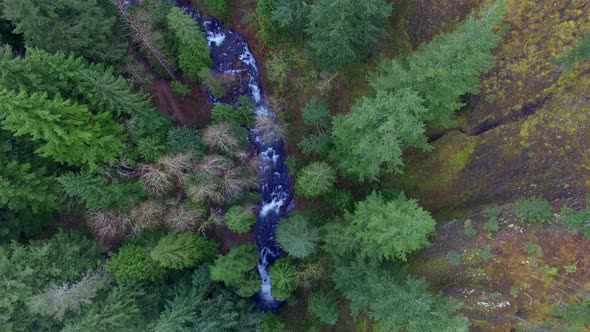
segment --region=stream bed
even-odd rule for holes
[[[292,183],[288,168],[285,163],[286,156],[283,147],[283,142],[280,138],[270,139],[263,139],[265,133],[255,133],[251,130],[249,139],[259,158],[260,191],[262,198],[255,228],[256,240],[260,255],[257,267],[261,277],[261,290],[256,297],[263,311],[276,311],[281,304],[272,297],[271,280],[268,269],[283,252],[275,240],[275,232],[278,224],[294,207]],[[211,56],[214,72],[235,76],[236,80],[241,82],[242,89],[223,98],[223,103],[237,105],[239,96],[244,95],[249,96],[255,105],[256,118],[268,117],[270,121],[278,121],[275,114],[268,107],[260,81],[260,70],[246,40],[234,30],[224,28],[217,19],[205,17],[197,10],[183,5],[186,12],[192,16],[204,29],[208,43],[211,49]],[[222,102],[209,93],[208,96],[213,105]]]

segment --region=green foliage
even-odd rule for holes
[[[321,69],[331,71],[347,64],[353,63],[370,55],[379,39],[384,35],[383,26],[392,11],[392,6],[385,0],[368,0],[360,2],[353,0],[317,0],[312,7],[306,31],[310,37],[307,42],[307,49],[310,57]]]
[[[497,217],[491,217],[484,223],[483,228],[486,232],[493,233],[497,232],[499,230],[499,226]]]
[[[202,156],[205,151],[198,131],[192,128],[180,127],[174,127],[168,131],[167,137],[168,141],[168,145],[171,152],[178,153],[189,153],[198,156]]]
[[[333,122],[332,136],[335,145],[332,154],[337,166],[344,174],[354,177],[361,181],[377,179],[385,167],[388,172],[399,172],[403,164],[401,159],[404,147],[415,147],[424,150],[429,150],[424,124],[422,120],[427,110],[422,105],[423,99],[411,90],[403,88],[396,93],[380,92],[373,98],[363,100],[354,104],[348,114],[335,116]]]
[[[100,273],[88,273],[78,282],[71,284],[64,283],[60,286],[53,286],[43,292],[32,297],[28,304],[31,312],[44,316],[51,317],[59,321],[63,321],[67,313],[78,313],[83,305],[91,303],[96,296],[98,291],[108,286],[108,280]]]
[[[91,331],[101,332],[120,331],[145,331],[145,321],[141,314],[143,304],[139,302],[139,296],[144,295],[142,291],[133,286],[123,285],[117,285],[109,291],[105,297],[91,306],[80,315],[68,322],[62,332]]]
[[[587,200],[587,205],[586,209],[578,211],[565,207],[562,207],[560,214],[560,220],[568,229],[571,233],[579,232],[584,235],[588,238],[590,238],[590,200]]]
[[[227,255],[220,255],[211,267],[211,280],[216,281],[222,281],[226,286],[234,288],[243,296],[249,296],[255,293],[253,291],[247,295],[240,291],[241,288],[251,290],[251,284],[249,285],[251,275],[256,266],[259,257],[256,247],[251,243],[247,243],[238,246],[231,249]]]
[[[239,126],[242,125],[253,126],[255,123],[255,114],[245,107],[236,108],[230,105],[226,104],[218,104],[212,109],[211,114],[213,124],[224,123],[228,123]]]
[[[290,296],[297,287],[296,280],[297,276],[295,268],[291,260],[287,258],[280,258],[269,268],[269,273],[271,277],[272,294],[275,299],[279,301],[284,301]]]
[[[16,161],[7,160],[3,154],[0,154],[0,209],[6,208],[12,211],[29,210],[35,213],[52,210],[58,207],[58,202],[55,182],[51,177],[47,176],[45,169],[32,169],[30,164],[22,164]]]
[[[95,242],[75,232],[60,231],[48,240],[30,241],[27,246],[14,242],[4,247],[0,247],[0,329],[7,331],[29,331],[37,329],[55,329],[56,322],[52,319],[39,317],[28,310],[26,305],[32,301],[34,296],[40,294],[53,285],[60,283],[75,283],[79,281],[82,274],[95,269],[99,266],[100,260],[96,252]]]
[[[586,33],[583,37],[579,38],[576,47],[570,50],[563,56],[559,58],[559,62],[567,67],[571,67],[576,63],[586,60],[590,58],[590,33]]]
[[[250,301],[240,299],[227,290],[213,284],[208,278],[209,272],[207,266],[201,266],[194,271],[191,285],[182,285],[175,290],[173,298],[167,302],[165,309],[160,315],[153,327],[154,332],[187,331],[255,331],[260,321],[260,316],[254,311]]]
[[[389,331],[393,329],[403,329],[410,332],[435,331],[468,331],[469,321],[464,316],[452,316],[461,306],[446,299],[440,294],[433,295],[428,292],[428,284],[424,279],[414,277],[400,268],[389,271],[373,263],[347,257],[337,261],[332,277],[336,287],[340,291],[350,300],[350,307],[353,317],[357,317],[361,313],[368,313],[370,318],[379,321],[380,331]]]
[[[274,8],[271,13],[271,17],[273,24],[285,31],[295,38],[299,38],[303,37],[304,28],[308,21],[308,19],[312,6],[305,0],[276,0]]]
[[[553,311],[554,315],[561,318],[561,326],[557,326],[555,330],[570,332],[579,331],[585,331],[590,325],[590,297],[587,296],[580,301],[570,304],[564,307],[555,307]]]
[[[530,242],[527,242],[525,245],[525,251],[530,254],[534,253],[541,254],[542,254],[542,250],[541,246],[536,245]]]
[[[402,89],[409,89],[417,93],[423,100],[423,105],[428,111],[422,118],[432,126],[451,126],[454,122],[453,116],[455,111],[464,106],[459,97],[469,93],[474,94],[479,93],[479,83],[480,75],[491,69],[494,64],[493,56],[491,50],[495,48],[501,37],[494,33],[495,27],[502,21],[504,9],[504,1],[500,0],[494,5],[483,10],[479,19],[471,17],[457,27],[455,32],[437,36],[429,43],[422,46],[416,51],[406,58],[397,58],[385,63],[379,68],[378,72],[370,77],[369,82],[378,91],[398,91]]]
[[[329,126],[330,113],[327,102],[323,100],[316,97],[312,97],[301,111],[304,122],[307,125],[316,127],[325,128]]]
[[[66,194],[70,196],[81,200],[88,209],[111,208],[129,208],[134,206],[140,201],[145,198],[146,194],[141,183],[136,181],[123,184],[113,179],[109,184],[104,177],[87,173],[80,173],[76,174],[71,172],[56,178],[63,187]]]
[[[319,230],[314,226],[304,217],[301,215],[297,214],[279,224],[276,233],[276,240],[281,246],[290,255],[296,258],[302,259],[307,257],[314,253],[317,249],[317,246],[320,239],[319,234]]]
[[[150,252],[150,257],[155,261],[165,268],[181,269],[194,267],[202,263],[214,259],[217,253],[217,243],[211,240],[204,238],[203,236],[191,233],[173,233],[164,236]]]
[[[280,27],[273,19],[272,15],[276,8],[277,0],[257,0],[256,15],[258,26],[258,37],[265,45],[270,46],[275,46],[278,40],[283,39],[284,35],[284,31]]]
[[[147,248],[145,248],[139,245],[127,244],[120,248],[118,252],[109,260],[106,266],[107,271],[115,275],[118,281],[122,283],[129,283],[145,281],[153,281],[159,279],[163,274],[163,270],[156,261],[151,259]]]
[[[327,133],[315,133],[305,137],[304,137],[298,145],[302,151],[306,154],[315,154],[321,156],[327,156],[330,151],[332,141],[330,135]]]
[[[330,325],[334,325],[339,318],[338,307],[338,301],[336,297],[332,295],[327,293],[323,290],[319,290],[314,292],[310,294],[308,301],[308,311],[319,319],[323,323]]]
[[[461,264],[462,260],[462,255],[459,253],[455,251],[449,251],[447,254],[447,259],[448,263],[455,266],[459,266]]]
[[[189,86],[178,81],[172,81],[171,84],[171,88],[174,93],[178,96],[183,97],[185,97],[189,95],[191,91]]]
[[[429,212],[425,211],[414,199],[408,199],[402,194],[396,199],[386,202],[381,195],[373,192],[363,201],[357,203],[353,213],[346,213],[344,217],[346,223],[342,224],[338,223],[328,227],[333,234],[327,240],[328,246],[333,253],[344,255],[348,253],[359,253],[362,257],[373,258],[378,260],[391,259],[407,260],[407,255],[416,250],[429,246],[428,236],[434,233],[436,223]]]
[[[329,205],[338,211],[342,212],[351,211],[354,206],[354,198],[351,192],[347,191],[335,190],[329,195],[327,195],[323,198],[329,203]]]
[[[205,5],[209,12],[214,16],[220,18],[225,19],[229,18],[230,14],[228,0],[204,0]]]
[[[330,165],[324,162],[314,162],[303,168],[299,174],[296,184],[296,193],[307,198],[311,198],[330,193],[334,188],[336,180],[336,176],[334,171]]]
[[[467,236],[469,237],[473,237],[477,235],[478,234],[476,229],[473,227],[473,223],[471,219],[468,219],[464,221],[463,229],[463,233]]]
[[[225,217],[225,223],[227,227],[231,230],[240,234],[246,233],[250,231],[252,226],[256,221],[256,217],[253,212],[240,206],[234,206],[227,210]]]
[[[80,1],[72,0],[39,1],[35,0],[5,0],[1,8],[4,16],[16,26],[15,32],[23,34],[26,46],[44,49],[50,52],[61,51],[83,56],[90,60],[97,62],[114,62],[119,60],[124,56],[127,46],[120,28],[115,11],[111,3],[106,1],[86,0]]]
[[[17,136],[28,135],[34,140],[42,143],[36,152],[45,157],[50,157],[58,162],[64,162],[76,166],[87,166],[91,169],[95,169],[100,163],[113,163],[122,152],[123,148],[122,135],[122,126],[114,122],[109,113],[92,114],[87,107],[62,100],[61,98],[49,99],[46,93],[29,95],[22,93],[18,94],[4,90],[0,92],[0,120],[3,128],[12,132]]]
[[[518,218],[533,223],[538,223],[549,222],[553,217],[553,211],[551,206],[548,201],[541,197],[533,197],[529,198],[525,198],[519,199],[516,203],[516,213]]]
[[[173,32],[176,37],[179,47],[178,52],[179,66],[186,76],[192,79],[197,79],[201,71],[210,67],[212,63],[209,55],[210,51],[205,38],[200,32],[200,28],[194,19],[189,15],[184,13],[183,10],[177,7],[172,7],[167,17],[169,29]]]
[[[267,313],[264,317],[262,321],[259,329],[258,332],[288,332],[287,327],[286,329],[286,324],[282,322],[280,318],[276,315],[269,313]]]

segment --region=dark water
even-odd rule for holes
[[[268,269],[283,252],[275,241],[275,233],[279,220],[287,216],[288,212],[294,207],[292,189],[292,184],[288,168],[285,164],[286,156],[284,152],[282,140],[276,139],[271,142],[263,141],[258,135],[250,134],[250,142],[257,152],[260,163],[259,171],[260,179],[260,191],[263,197],[260,203],[260,210],[255,227],[256,233],[256,240],[260,253],[260,258],[258,264],[258,270],[261,276],[261,289],[257,297],[264,311],[276,311],[281,304],[272,297],[270,279]],[[260,81],[260,73],[256,60],[251,52],[248,44],[244,38],[233,30],[224,28],[216,19],[203,17],[200,12],[187,6],[183,6],[186,12],[195,18],[204,29],[207,40],[211,48],[211,58],[214,64],[213,71],[235,76],[240,85],[221,101],[209,94],[210,102],[215,103],[221,102],[236,105],[239,97],[246,94],[256,105],[255,111],[257,117],[268,117],[273,121],[277,121],[275,114],[269,110]]]

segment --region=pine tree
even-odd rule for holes
[[[179,7],[173,7],[167,17],[169,29],[174,33],[179,44],[179,67],[190,79],[197,79],[201,70],[209,68],[212,64],[210,57],[210,51],[205,38],[201,33],[198,25],[194,19],[189,15],[185,14]]]
[[[225,222],[228,228],[240,234],[246,233],[250,231],[252,226],[256,221],[256,217],[253,212],[240,206],[233,206],[226,212],[225,217]]]
[[[140,245],[136,244],[126,244],[125,246],[121,247],[117,253],[109,260],[106,266],[106,270],[116,276],[117,280],[122,283],[130,282],[153,281],[159,279],[163,274],[163,270],[158,263],[151,258],[147,249]]]
[[[438,36],[406,58],[396,58],[384,64],[379,68],[378,72],[370,77],[370,84],[378,91],[398,91],[402,89],[412,89],[424,100],[423,104],[428,111],[423,119],[432,126],[452,126],[454,112],[465,105],[458,99],[465,94],[475,94],[479,92],[479,83],[480,75],[491,69],[495,63],[491,51],[500,40],[500,36],[494,33],[494,28],[502,21],[504,10],[504,0],[500,0],[495,5],[488,7],[481,12],[480,18],[470,17],[457,28],[455,32]]]
[[[5,0],[2,5],[3,15],[16,26],[16,32],[23,34],[26,46],[39,48],[52,52],[61,51],[83,56],[92,61],[105,62],[114,62],[119,60],[124,56],[127,45],[120,32],[115,13],[111,3],[107,1],[85,0],[57,0],[49,1],[27,0]]]
[[[338,307],[338,301],[336,297],[320,289],[320,290],[314,292],[309,296],[308,301],[308,311],[319,319],[323,323],[330,325],[334,325],[339,318]]]
[[[310,37],[306,45],[310,57],[321,69],[331,71],[347,64],[353,63],[368,56],[373,51],[378,39],[384,35],[383,26],[392,10],[391,5],[385,0],[367,0],[363,1],[349,0],[317,0],[312,7],[306,31]]]
[[[275,299],[279,301],[283,301],[290,297],[293,292],[297,287],[296,280],[297,277],[295,268],[291,260],[287,258],[280,258],[269,268],[269,273],[271,277],[272,294]]]
[[[316,251],[319,240],[319,230],[309,223],[307,219],[301,215],[297,214],[279,224],[276,233],[276,239],[283,249],[288,252],[291,256],[301,259],[305,258],[312,254]]]
[[[71,172],[60,176],[57,180],[63,187],[67,195],[79,199],[84,202],[85,206],[90,209],[109,208],[128,208],[135,205],[146,196],[142,185],[138,182],[121,183],[114,180],[109,184],[105,178],[87,173],[80,173],[76,174]]]
[[[275,7],[271,14],[272,21],[279,27],[293,36],[297,38],[303,37],[304,28],[307,23],[311,9],[311,5],[304,0],[276,0]]]
[[[403,165],[401,158],[404,148],[409,147],[416,147],[425,150],[429,150],[423,120],[426,110],[422,105],[423,101],[416,93],[407,89],[403,89],[394,94],[390,93],[378,92],[375,97],[361,100],[352,106],[350,113],[334,117],[332,132],[334,147],[332,151],[332,156],[338,167],[343,173],[361,181],[368,180],[374,180],[385,171],[398,173]]]
[[[252,273],[256,266],[259,256],[255,246],[249,242],[238,246],[231,249],[227,255],[223,256],[220,255],[211,267],[211,280],[216,281],[222,281],[226,286],[234,288],[243,296],[249,296],[255,293],[256,289],[253,289],[251,280],[256,280],[256,276],[252,277]],[[259,280],[254,283],[259,289]]]
[[[31,301],[32,297],[43,292],[53,285],[60,283],[75,283],[79,281],[81,274],[91,270],[96,270],[100,264],[94,240],[88,239],[76,232],[60,231],[48,239],[36,241],[32,240],[26,246],[15,241],[10,244],[0,248],[0,261],[2,265],[0,272],[0,329],[8,331],[29,331],[37,329],[46,330],[59,330],[59,323],[53,319],[39,316],[28,310],[27,305]]]
[[[350,307],[353,317],[357,317],[361,313],[367,313],[371,319],[379,321],[380,331],[389,331],[395,328],[402,328],[410,332],[439,331],[468,331],[469,322],[464,316],[452,316],[461,306],[453,302],[449,301],[440,294],[433,295],[428,292],[428,283],[423,279],[411,276],[401,268],[387,270],[376,263],[349,257],[337,259],[332,277],[336,287],[340,291],[350,300]]]
[[[296,184],[296,192],[304,197],[309,198],[317,197],[331,192],[334,188],[336,180],[336,176],[334,171],[330,165],[325,162],[314,162],[303,168],[298,176]]]
[[[174,233],[167,235],[161,239],[155,247],[151,250],[150,255],[153,260],[158,262],[162,267],[166,268],[181,269],[194,267],[206,261],[213,259],[217,252],[217,245],[214,241],[206,239],[203,236],[191,233]]]
[[[16,136],[29,135],[35,141],[41,141],[42,145],[37,151],[40,155],[51,158],[58,162],[63,162],[75,166],[87,166],[91,169],[95,169],[100,163],[113,163],[123,150],[122,133],[122,127],[114,122],[108,112],[94,115],[84,106],[61,100],[59,96],[52,100],[48,99],[46,93],[29,95],[22,93],[18,94],[4,90],[0,92],[0,120],[3,128],[13,132]]]
[[[43,292],[43,293],[33,296],[29,302],[29,307],[32,312],[40,314],[44,316],[52,317],[63,322],[66,313],[79,312],[82,306],[86,304],[91,303],[96,296],[98,291],[106,286],[108,282],[101,271],[87,273],[81,280],[75,283],[71,284],[64,283],[60,286],[53,286]]]
[[[32,169],[30,164],[22,164],[16,161],[8,161],[4,155],[0,155],[0,208],[6,208],[13,211],[26,210],[30,210],[35,213],[46,211],[50,211],[58,207],[58,202],[55,181],[47,175],[45,169]]]
[[[434,233],[436,223],[430,214],[419,206],[416,200],[408,199],[402,194],[396,199],[386,202],[382,196],[374,192],[363,201],[357,203],[353,213],[347,213],[344,218],[347,222],[331,230],[340,233],[340,238],[336,235],[330,237],[327,241],[333,250],[341,255],[352,252],[357,252],[360,256],[379,260],[392,259],[407,260],[407,255],[416,250],[429,246],[428,236]]]

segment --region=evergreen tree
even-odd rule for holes
[[[71,172],[63,175],[57,179],[63,187],[67,195],[80,199],[88,209],[111,208],[128,208],[134,206],[146,196],[145,191],[140,183],[136,181],[127,183],[121,183],[114,180],[109,184],[105,178],[87,173],[80,173],[76,174]]]
[[[316,97],[312,97],[301,111],[302,116],[305,124],[314,127],[324,129],[328,127],[330,118],[330,113],[327,102],[323,100]]]
[[[408,199],[402,194],[396,199],[386,202],[381,195],[374,192],[363,201],[357,203],[354,212],[345,214],[346,223],[336,225],[332,231],[341,235],[340,240],[337,235],[332,235],[327,241],[333,252],[343,255],[352,252],[358,252],[362,257],[373,258],[378,260],[391,259],[407,260],[407,255],[416,250],[429,246],[428,236],[434,233],[436,223],[430,214],[419,206],[416,200]]]
[[[330,165],[324,162],[314,162],[302,169],[296,183],[296,192],[301,195],[307,198],[311,198],[330,193],[334,188],[336,180],[336,176],[334,171]]]
[[[162,267],[166,268],[181,269],[194,267],[206,261],[213,259],[217,252],[217,244],[213,241],[196,234],[190,233],[174,233],[164,236],[155,247],[151,250],[150,255],[153,260],[158,262]]]
[[[33,140],[44,142],[36,152],[45,157],[50,157],[56,161],[63,162],[76,166],[87,166],[91,169],[95,169],[100,163],[113,163],[123,150],[122,135],[122,127],[114,122],[109,112],[94,115],[84,106],[65,101],[58,97],[52,100],[47,98],[47,94],[38,94],[28,95],[24,93],[18,94],[4,90],[0,92],[0,119],[2,127],[7,130],[14,132],[15,136],[30,135]]]
[[[39,48],[52,52],[61,51],[83,56],[93,61],[102,62],[114,62],[120,60],[125,53],[127,45],[122,36],[115,11],[111,3],[107,1],[86,0],[6,0],[2,4],[2,14],[16,26],[15,32],[23,34],[26,46]]]
[[[6,156],[0,154],[0,208],[6,208],[10,210],[15,211],[30,209],[34,213],[45,211],[50,211],[58,207],[58,202],[55,183],[53,179],[46,175],[46,171],[43,169],[32,170],[30,164],[22,164],[16,161],[11,161],[7,160]]]
[[[350,113],[334,117],[332,133],[334,145],[332,155],[339,169],[345,174],[361,180],[374,180],[383,173],[383,167],[388,171],[399,172],[403,164],[401,157],[405,147],[416,147],[425,150],[429,148],[422,119],[427,111],[422,105],[423,101],[414,91],[403,89],[394,94],[390,93],[378,92],[374,98],[363,99],[352,106]]]
[[[82,306],[86,304],[91,303],[96,296],[98,291],[109,284],[102,272],[95,272],[84,275],[82,279],[78,282],[71,284],[64,283],[60,286],[54,286],[31,298],[29,302],[29,307],[32,312],[45,316],[52,317],[63,322],[66,313],[75,313],[79,312]]]
[[[337,259],[332,277],[336,287],[340,291],[350,300],[350,307],[353,317],[357,317],[359,313],[368,313],[370,318],[379,321],[380,331],[389,331],[395,328],[406,330],[410,332],[468,331],[469,322],[464,316],[452,316],[461,306],[449,301],[439,294],[433,295],[428,292],[428,283],[423,279],[413,277],[399,267],[392,271],[387,270],[375,263],[349,257]]]
[[[210,67],[212,64],[210,57],[210,51],[205,38],[201,33],[198,25],[194,19],[189,15],[185,14],[179,7],[173,7],[167,17],[169,29],[173,32],[179,45],[179,67],[189,78],[194,79],[198,78],[201,71]]]
[[[141,309],[144,304],[139,303],[139,297],[145,294],[135,286],[117,285],[109,291],[101,301],[97,301],[81,314],[74,319],[68,321],[62,332],[90,331],[103,332],[120,331],[138,331],[136,332],[145,331],[145,320],[141,314]]]
[[[153,281],[158,279],[162,276],[164,271],[157,262],[151,259],[147,248],[137,244],[126,244],[109,260],[106,266],[106,270],[116,276],[117,280],[122,283],[130,282]]]
[[[225,222],[227,227],[233,231],[242,234],[249,232],[256,221],[256,217],[253,212],[240,206],[233,206],[226,212],[225,217]]]
[[[307,48],[310,58],[323,70],[334,70],[344,65],[355,62],[368,56],[373,51],[378,39],[384,35],[383,27],[392,10],[391,5],[385,0],[367,0],[363,1],[349,0],[318,0],[313,5],[306,30],[310,37],[307,43]]]
[[[412,89],[424,100],[423,104],[428,111],[423,118],[432,126],[452,126],[454,112],[465,105],[458,99],[465,94],[475,94],[479,92],[479,83],[480,75],[493,67],[494,61],[491,51],[497,44],[500,38],[493,30],[502,21],[504,10],[504,0],[500,0],[495,5],[488,7],[480,13],[480,18],[470,17],[457,28],[455,32],[436,36],[431,42],[420,47],[416,52],[405,58],[397,58],[383,64],[375,75],[370,76],[370,84],[378,91],[398,91],[402,89]]]
[[[319,240],[319,230],[308,222],[306,218],[301,215],[297,214],[279,224],[276,233],[276,239],[283,249],[288,252],[291,256],[301,259],[305,258],[312,254],[316,251]]]
[[[279,27],[286,31],[291,35],[295,37],[303,37],[304,28],[307,23],[311,9],[311,5],[305,0],[276,0],[275,7],[271,14],[272,21]]]
[[[271,277],[272,294],[275,299],[279,301],[284,301],[290,296],[297,287],[296,282],[297,277],[295,268],[291,260],[287,258],[280,258],[269,268],[269,273]]]
[[[49,239],[37,241],[30,241],[26,246],[17,242],[13,242],[9,245],[0,248],[0,331],[58,330],[59,322],[51,318],[39,316],[28,310],[27,304],[36,296],[57,283],[78,283],[82,274],[99,267],[100,261],[96,251],[95,242],[75,232],[60,231]]]
[[[323,323],[330,325],[334,325],[339,318],[338,307],[338,301],[336,297],[332,295],[327,293],[323,290],[319,290],[312,293],[311,294],[308,299],[308,308],[309,312],[315,316]]]
[[[253,272],[256,266],[259,256],[255,246],[250,243],[246,243],[231,249],[227,255],[220,255],[211,267],[211,280],[216,281],[222,281],[227,286],[236,289],[241,296],[251,296],[256,292],[260,285],[258,278]]]

